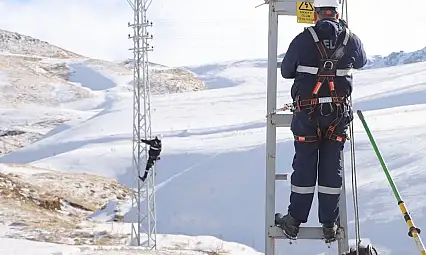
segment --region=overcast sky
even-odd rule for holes
[[[153,21],[154,27],[150,30],[154,36],[152,43],[155,49],[150,55],[150,61],[172,66],[193,65],[227,60],[253,58],[267,58],[267,27],[268,7],[253,8],[264,0],[153,0],[148,12],[148,18]],[[72,51],[91,57],[112,60],[133,57],[128,49],[133,45],[126,35],[133,32],[127,27],[127,23],[132,20],[132,11],[126,0],[0,0],[0,28],[18,32],[38,38]],[[400,50],[411,51],[426,47],[426,36],[423,31],[425,0],[409,0],[405,6],[402,1],[368,0],[349,0],[349,26],[363,41],[368,55],[385,54]],[[295,17],[280,17],[279,44],[279,53],[285,52],[291,40],[305,27],[296,23]]]

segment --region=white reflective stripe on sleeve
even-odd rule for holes
[[[315,186],[307,187],[303,187],[292,185],[291,186],[291,191],[296,193],[303,194],[313,194],[315,191]]]
[[[322,186],[318,186],[318,191],[319,193],[335,195],[339,195],[341,192],[341,188],[335,188]]]
[[[336,72],[336,76],[351,76],[352,74],[352,69],[337,69]]]
[[[318,73],[318,67],[312,67],[299,65],[296,70],[297,72],[306,73],[312,74],[315,75]],[[352,75],[352,69],[337,69],[336,72],[336,76],[348,76]]]
[[[316,75],[318,71],[318,67],[312,67],[299,65],[296,70],[298,72],[308,73]]]

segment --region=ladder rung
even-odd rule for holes
[[[276,125],[276,127],[290,127],[291,125],[292,120],[293,116],[292,114],[275,114],[271,116],[272,120],[272,124]]]
[[[288,180],[288,174],[276,174],[275,177],[276,180]]]
[[[299,233],[297,239],[323,239],[323,235],[322,228],[320,227],[300,227]],[[278,227],[274,226],[269,228],[269,236],[273,238],[280,239],[286,239],[286,237],[283,233],[283,231]],[[341,231],[338,231],[337,239],[342,239],[343,237]]]

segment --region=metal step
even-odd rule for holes
[[[320,227],[300,227],[299,233],[297,239],[299,240],[303,239],[316,240],[314,239],[319,240],[323,239],[323,235],[322,228]],[[274,226],[269,228],[269,232],[268,233],[270,237],[277,239],[286,239],[288,238],[284,235],[283,230],[278,227]],[[343,239],[344,235],[343,233],[343,229],[339,229],[337,235],[337,239]]]
[[[288,180],[288,174],[282,173],[277,174],[275,176],[275,180]]]
[[[293,114],[275,114],[271,116],[271,120],[272,124],[276,126],[277,127],[291,127],[292,117],[293,119]]]

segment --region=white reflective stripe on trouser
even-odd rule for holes
[[[292,185],[291,186],[291,192],[297,193],[300,194],[313,194],[315,191],[315,186],[307,187],[303,187]]]
[[[306,73],[312,74],[315,75],[318,73],[319,68],[317,67],[312,67],[299,65],[296,70],[297,72]],[[352,75],[352,69],[337,69],[336,72],[336,76],[348,76]]]
[[[337,188],[322,186],[319,185],[318,188],[318,192],[320,193],[334,195],[339,195],[341,192],[341,188]]]

